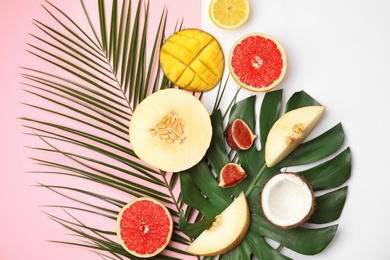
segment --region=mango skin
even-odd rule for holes
[[[160,65],[164,73],[169,80],[182,89],[193,91],[204,92],[213,89],[220,81],[223,74],[225,61],[223,51],[217,40],[210,34],[198,29],[183,29],[172,35],[165,41],[160,50]]]

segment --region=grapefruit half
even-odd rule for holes
[[[234,80],[242,87],[248,90],[256,92],[265,92],[270,90],[277,86],[281,81],[285,74],[287,66],[287,58],[283,47],[276,39],[271,36],[261,33],[251,33],[240,38],[233,46],[230,52],[229,59],[229,66],[230,72]]]
[[[167,208],[160,202],[155,199],[147,197],[140,197],[130,202],[121,209],[117,218],[117,234],[119,241],[123,248],[131,254],[138,257],[145,258],[152,257],[163,251],[170,241],[173,230],[173,223],[172,218]]]

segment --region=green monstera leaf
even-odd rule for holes
[[[221,257],[225,259],[249,259],[254,256],[260,259],[291,259],[281,253],[281,248],[286,247],[301,254],[314,255],[323,251],[330,243],[334,237],[338,228],[337,224],[322,225],[318,228],[314,225],[304,226],[289,230],[285,230],[274,227],[264,218],[258,202],[262,186],[267,179],[289,167],[300,165],[298,174],[304,176],[316,192],[320,190],[322,195],[316,197],[317,206],[314,214],[308,222],[314,224],[326,224],[339,218],[345,204],[347,193],[347,186],[342,186],[349,178],[351,174],[351,155],[349,146],[340,152],[344,142],[344,133],[341,123],[334,126],[327,131],[301,144],[287,157],[272,168],[266,167],[263,149],[259,149],[254,145],[248,150],[239,152],[229,151],[225,142],[224,132],[225,128],[221,111],[217,110],[211,116],[213,127],[213,137],[211,145],[204,160],[192,168],[180,174],[181,191],[183,200],[188,206],[187,211],[193,212],[196,208],[199,214],[194,222],[190,220],[191,215],[184,211],[180,216],[179,227],[188,236],[195,238],[204,230],[210,227],[216,215],[220,214],[242,190],[246,194],[251,213],[251,221],[249,230],[241,244]],[[269,130],[281,114],[282,100],[282,90],[266,93],[262,102],[259,113],[259,121],[255,108],[256,96],[249,97],[235,104],[229,112],[229,123],[237,118],[243,119],[252,129],[256,129],[256,123],[259,122],[259,131],[260,147],[264,147]],[[219,174],[222,167],[232,161],[237,162],[244,168],[248,175],[246,179],[234,187],[225,189],[218,186]],[[302,90],[293,94],[285,105],[285,112],[301,107],[320,104]],[[276,249],[265,240],[270,239],[280,244]]]

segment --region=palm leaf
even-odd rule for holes
[[[86,24],[75,20],[49,1],[43,6],[52,20],[50,24],[34,20],[37,30],[32,36],[27,51],[45,64],[45,68],[35,66],[23,67],[24,89],[34,101],[23,102],[32,113],[21,118],[27,130],[27,134],[39,140],[40,145],[30,146],[37,154],[31,158],[39,167],[39,173],[54,175],[57,184],[39,183],[37,187],[42,187],[61,197],[66,198],[70,204],[51,204],[46,206],[49,218],[60,224],[71,233],[75,240],[63,241],[51,240],[60,243],[85,247],[106,259],[125,259],[131,257],[118,243],[115,232],[115,220],[120,209],[133,197],[148,196],[158,199],[167,205],[175,221],[174,225],[173,244],[168,246],[166,251],[155,259],[182,259],[187,253],[181,249],[190,243],[190,239],[178,229],[178,214],[185,206],[174,188],[177,184],[177,177],[171,173],[166,173],[145,164],[137,158],[128,141],[128,128],[134,108],[150,93],[173,86],[160,71],[158,61],[158,51],[165,38],[167,11],[163,9],[158,24],[152,26],[148,25],[150,5],[148,1],[112,1],[108,4],[101,0],[96,5],[82,1],[80,7],[84,12]],[[92,218],[97,223],[109,222],[111,227],[90,225],[88,219]],[[72,185],[59,184],[65,180],[72,180]],[[146,30],[155,30],[154,35]],[[93,20],[95,14],[98,18],[97,22]],[[38,111],[41,118],[35,116]]]
[[[231,160],[229,156],[231,152],[227,150],[223,133],[225,128],[223,122],[221,111],[217,110],[212,116],[213,128],[213,137],[211,146],[204,160],[199,164],[184,172],[180,176],[183,200],[188,204],[198,209],[205,217],[201,220],[192,224],[182,213],[180,217],[180,228],[190,237],[195,238],[205,229],[210,227],[216,215],[221,213],[232,201],[232,196],[237,197],[240,191],[245,191],[251,211],[251,223],[248,233],[240,245],[231,251],[223,255],[223,259],[250,259],[252,255],[260,259],[290,259],[279,252],[285,246],[301,254],[312,255],[320,253],[329,245],[336,233],[338,225],[334,224],[318,227],[302,227],[290,230],[283,230],[275,227],[265,220],[258,203],[260,192],[265,180],[288,167],[300,165],[301,169],[298,173],[304,176],[316,191],[322,190],[324,194],[316,197],[317,205],[315,213],[309,222],[313,224],[326,224],[338,219],[342,211],[347,196],[347,186],[337,188],[349,179],[351,171],[351,150],[347,148],[332,158],[328,159],[342,147],[344,139],[344,132],[340,124],[302,144],[287,157],[275,166],[270,168],[265,165],[264,151],[253,146],[249,150],[238,152],[234,156],[249,175],[246,179],[234,187],[228,189],[218,188],[218,176],[222,167]],[[238,102],[230,109],[229,122],[241,117],[253,130],[258,121],[260,132],[260,146],[264,147],[268,132],[280,115],[282,103],[282,89],[265,94],[259,113],[260,119],[256,120],[255,102],[257,96],[252,96]],[[287,101],[286,112],[292,109],[310,105],[320,104],[306,93],[302,91],[296,93]],[[266,242],[265,238],[271,239],[281,244],[278,248],[273,248]],[[326,193],[327,189],[338,189]]]

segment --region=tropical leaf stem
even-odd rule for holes
[[[169,192],[170,196],[172,200],[173,205],[176,207],[176,212],[180,212],[180,207],[178,203],[178,201],[174,195],[173,192],[172,186],[169,184],[167,179],[166,176],[167,173],[164,171],[160,171],[163,181],[166,187]]]
[[[246,196],[248,197],[251,193],[258,183],[259,180],[266,168],[266,164],[264,163],[262,167],[256,175],[253,180],[249,187],[245,193]]]

